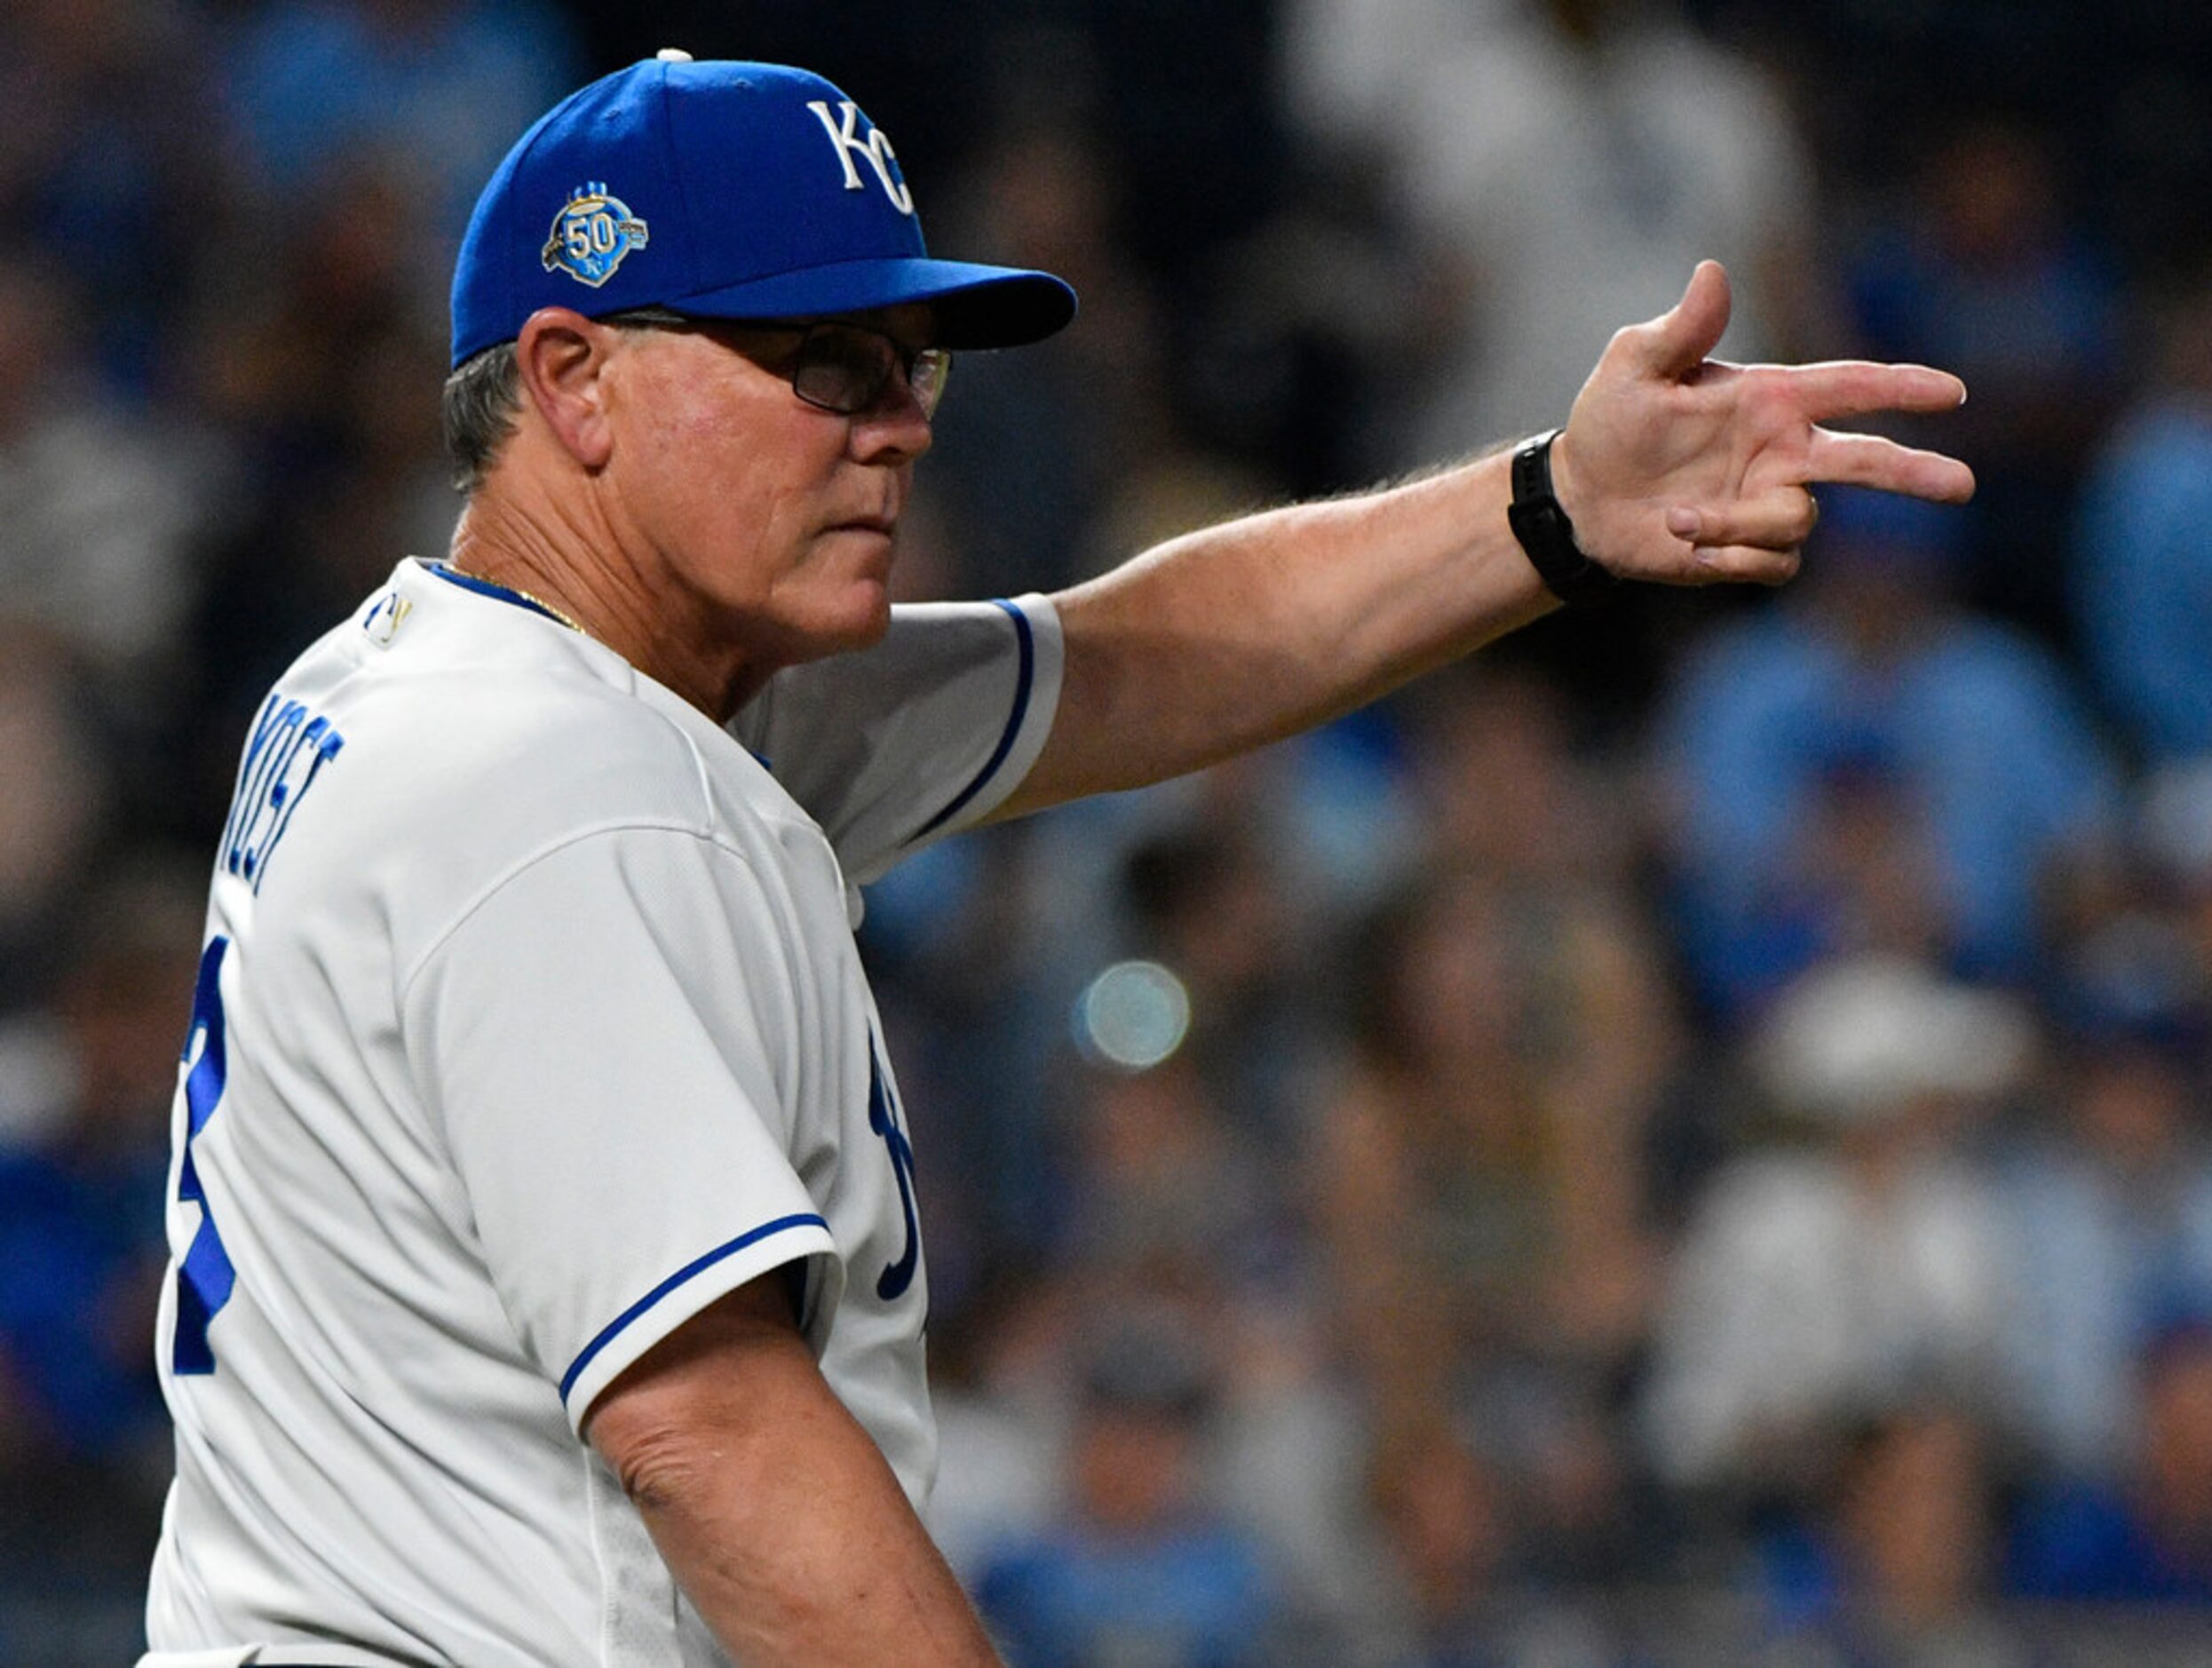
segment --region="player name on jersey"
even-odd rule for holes
[[[337,758],[345,739],[326,718],[313,714],[303,703],[285,696],[281,690],[271,693],[253,728],[224,832],[221,862],[226,871],[248,881],[256,892],[301,802],[324,765]]]

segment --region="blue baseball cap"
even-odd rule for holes
[[[458,253],[452,290],[452,364],[516,336],[534,311],[561,305],[594,317],[654,305],[695,316],[738,320],[805,318],[921,301],[936,306],[939,345],[954,348],[1003,347],[1036,342],[1063,328],[1075,314],[1075,292],[1060,279],[1042,272],[930,258],[908,186],[889,139],[831,82],[797,68],[742,61],[696,61],[672,51],[607,75],[564,99],[527,131],[495,171],[478,202]]]

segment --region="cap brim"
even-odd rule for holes
[[[872,259],[828,265],[778,274],[694,296],[668,298],[671,309],[704,317],[741,320],[813,317],[924,302],[937,307],[939,345],[955,349],[1011,347],[1038,342],[1063,329],[1076,314],[1076,296],[1069,284],[1044,272],[913,257]]]

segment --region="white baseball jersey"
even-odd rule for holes
[[[221,846],[177,1106],[160,1361],[178,1455],[149,1597],[149,1668],[243,1664],[684,1664],[725,1661],[579,1426],[596,1394],[652,1345],[719,1295],[780,1267],[803,1275],[802,1325],[828,1378],[919,1502],[935,1464],[921,1341],[926,1299],[912,1185],[913,1149],[852,939],[860,880],[998,805],[1042,749],[1059,687],[1058,624],[1046,601],[900,608],[883,645],[781,673],[729,730],[515,594],[416,561],[287,671],[254,722]]]

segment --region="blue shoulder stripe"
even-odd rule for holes
[[[714,1265],[773,1235],[798,1227],[819,1227],[828,1230],[826,1219],[817,1213],[787,1215],[761,1225],[703,1254],[659,1283],[610,1322],[581,1352],[564,1374],[558,1389],[564,1404],[577,1378],[595,1357],[628,1326],[671,1291]]]
[[[912,835],[908,843],[924,838],[947,822],[969,803],[994,776],[1003,763],[1021,729],[1031,697],[1035,671],[1035,648],[1032,627],[1025,613],[1015,603],[998,598],[995,603],[1012,619],[1018,636],[1019,661],[1017,682],[1011,714],[994,751],[977,775],[954,798]]]

